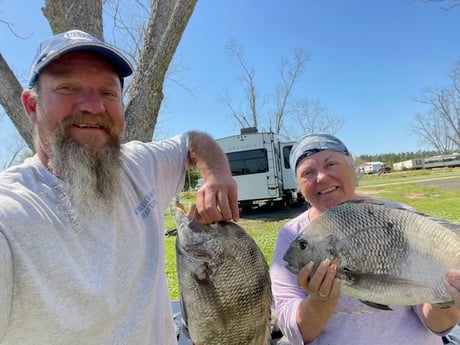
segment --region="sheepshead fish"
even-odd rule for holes
[[[270,318],[272,298],[269,271],[265,258],[252,238],[239,226],[232,222],[221,222],[209,225],[203,225],[197,219],[186,216],[179,208],[176,213],[177,234],[176,245],[176,256],[182,315],[191,340],[196,345],[270,345]],[[195,214],[193,207],[189,214]]]
[[[342,279],[341,293],[355,298],[376,308],[389,309],[389,305],[416,305],[425,302],[447,308],[453,300],[445,288],[445,274],[451,269],[460,268],[460,226],[406,209],[368,200],[355,200],[340,204],[321,214],[306,227],[291,244],[284,256],[288,269],[296,275],[305,264],[313,261],[315,270],[320,262],[327,258],[337,265],[337,276]]]

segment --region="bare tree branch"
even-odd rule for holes
[[[424,89],[423,94],[417,100],[421,103],[426,104],[429,108],[426,114],[416,114],[414,122],[411,126],[414,132],[422,140],[426,140],[441,153],[449,153],[455,148],[460,150],[460,94],[459,90],[460,70],[460,62],[459,60],[450,73],[450,84],[441,88],[428,87]]]
[[[276,89],[275,130],[276,133],[280,133],[283,128],[283,124],[287,109],[288,100],[291,95],[294,86],[304,69],[305,63],[310,60],[310,55],[302,49],[299,49],[295,52],[292,63],[289,59],[283,59],[280,69],[281,83]]]
[[[0,24],[1,24],[5,25],[12,34],[16,37],[20,39],[25,39],[29,37],[31,36],[23,36],[17,33],[14,29],[14,25],[12,23],[2,20],[0,20]],[[1,1],[0,3],[1,5]]]
[[[126,136],[128,140],[136,139],[149,142],[152,138],[163,96],[163,84],[167,70],[190,17],[193,12],[197,0],[165,0],[152,2],[151,14],[145,39],[144,46],[137,68],[138,72],[134,75],[130,91],[129,100],[126,110]]]
[[[456,7],[460,6],[460,0],[412,0],[412,2],[431,3],[441,3],[443,4],[440,8],[447,11],[455,8]]]
[[[255,71],[247,62],[244,57],[244,52],[240,43],[235,40],[231,40],[227,45],[227,51],[231,59],[233,64],[240,68],[242,74],[240,78],[244,86],[244,96],[250,116],[245,115],[244,111],[236,111],[232,98],[228,96],[223,97],[223,102],[230,111],[231,116],[241,125],[252,126],[258,128],[263,118],[261,110],[266,102],[261,102],[260,97],[257,91],[255,80]],[[289,102],[292,97],[293,89],[304,69],[305,64],[309,60],[310,55],[302,49],[297,49],[292,59],[282,59],[279,70],[281,82],[275,86],[275,90],[272,99],[274,100],[273,113],[268,118],[268,127],[276,133],[280,133],[283,130],[285,117],[289,112]],[[247,121],[249,116],[252,121]]]
[[[9,157],[7,161],[1,163],[0,170],[8,168],[17,163],[19,163],[24,153],[26,152],[27,146],[26,142],[20,137],[16,135],[17,136],[5,144],[6,150],[3,156]]]
[[[234,64],[238,66],[242,71],[242,75],[240,78],[245,86],[245,97],[247,101],[249,106],[250,116],[252,119],[252,126],[258,128],[258,108],[257,104],[258,100],[258,96],[256,92],[255,79],[255,73],[253,68],[249,67],[245,60],[244,56],[244,52],[242,47],[240,43],[236,40],[231,40],[227,45],[227,51],[231,58]],[[233,113],[239,122],[246,117],[245,115]]]
[[[425,147],[433,147],[438,152],[444,154],[452,153],[453,147],[453,143],[448,138],[446,134],[448,128],[442,118],[434,111],[424,113],[420,113],[416,114],[414,123],[411,127],[413,132],[417,135],[419,144]]]
[[[325,105],[319,100],[313,100],[303,99],[295,103],[293,113],[293,121],[291,121],[291,126],[288,131],[293,137],[299,137],[306,133],[322,132],[325,133],[336,134],[343,126],[345,122],[344,118],[332,115]]]

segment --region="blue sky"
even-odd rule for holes
[[[237,39],[244,48],[247,63],[255,69],[256,85],[262,98],[270,96],[279,80],[278,68],[282,58],[292,56],[296,48],[303,48],[312,55],[294,91],[294,98],[319,99],[333,115],[346,118],[344,126],[336,135],[343,140],[355,155],[413,151],[430,149],[419,144],[408,128],[416,113],[427,111],[426,107],[414,100],[426,86],[442,86],[448,82],[448,75],[455,62],[460,59],[459,29],[460,25],[460,8],[445,11],[437,4],[424,4],[407,0],[293,0],[281,1],[259,0],[199,0],[175,55],[187,69],[182,78],[195,87],[194,96],[172,83],[165,84],[165,108],[159,120],[159,136],[163,137],[194,129],[206,131],[216,138],[237,134],[240,130],[230,118],[229,112],[220,100],[222,93],[229,92],[238,100],[242,95],[239,69],[232,65],[226,51],[226,45],[230,39]],[[23,1],[3,0],[0,4],[0,19],[13,23],[15,30],[27,38],[20,40],[3,27],[0,31],[0,52],[19,77],[25,79],[38,42],[50,34],[50,30],[40,11],[43,2],[36,0],[28,1],[27,11],[22,11]],[[0,119],[0,154],[10,137],[12,130],[7,117]]]

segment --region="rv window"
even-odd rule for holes
[[[294,145],[289,145],[291,146],[284,146],[283,149],[283,157],[284,165],[285,169],[290,169],[290,165],[289,160],[290,153],[293,146]]]
[[[265,149],[256,149],[254,150],[243,151],[237,152],[227,153],[228,159],[233,176],[246,175],[250,174],[263,173],[268,171],[268,166],[267,153]]]

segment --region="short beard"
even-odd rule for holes
[[[121,135],[114,133],[110,133],[110,139],[104,146],[94,147],[90,145],[78,143],[73,139],[65,135],[65,123],[61,128],[57,130],[50,140],[52,155],[49,162],[49,167],[55,175],[65,181],[68,195],[73,208],[79,215],[91,217],[95,214],[103,207],[107,213],[113,212],[117,201],[121,193],[121,184],[120,180],[121,164]]]

